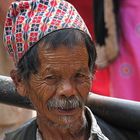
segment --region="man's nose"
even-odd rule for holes
[[[74,85],[69,81],[63,81],[59,86],[57,92],[57,94],[62,95],[68,97],[70,97],[76,94],[76,89]]]

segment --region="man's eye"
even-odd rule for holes
[[[75,81],[79,83],[82,83],[90,80],[89,76],[85,74],[81,73],[77,73],[75,76]]]
[[[53,75],[49,75],[51,76],[47,76],[45,79],[45,80],[47,83],[48,84],[54,84],[58,81],[58,77]]]
[[[75,76],[75,79],[80,82],[81,80],[81,82],[86,80],[88,76],[86,76],[86,75],[81,73],[77,73]]]
[[[78,73],[74,76],[77,78],[81,78],[85,77],[85,75],[80,73]]]
[[[47,76],[45,79],[49,80],[54,79],[56,79],[56,76]]]

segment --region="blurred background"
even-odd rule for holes
[[[126,0],[90,0],[86,1],[76,0],[67,0],[74,5],[83,18],[87,25],[92,36],[96,43],[96,47],[98,56],[96,63],[97,65],[97,69],[93,83],[91,91],[98,94],[119,98],[127,99],[131,100],[140,101],[140,92],[139,88],[140,82],[140,53],[139,49],[140,39],[140,4],[139,0],[132,0],[134,1]],[[27,120],[36,115],[32,111],[6,105],[0,104],[0,137],[2,140],[3,132],[7,131],[10,129],[14,129]],[[4,75],[9,76],[10,70],[14,67],[11,60],[10,60],[5,51],[2,42],[2,26],[0,26],[0,75]],[[4,0],[0,0],[0,7],[6,4]]]

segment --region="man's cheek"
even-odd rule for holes
[[[82,95],[80,96],[87,96],[89,92],[91,87],[91,83],[90,82],[86,82],[82,84],[77,86],[77,88],[78,92]]]
[[[79,89],[83,88],[83,90],[90,90],[91,85],[91,81],[89,80],[85,81],[83,83],[79,84],[77,84],[77,86]]]
[[[33,82],[32,85],[31,89],[32,88],[31,90],[35,90],[34,91],[38,96],[38,97],[42,98],[42,96],[49,96],[49,94],[50,94],[54,91],[54,87],[53,86],[49,86],[44,82],[46,81],[42,81],[38,82],[35,82],[37,83]]]

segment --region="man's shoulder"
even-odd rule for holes
[[[138,132],[133,130],[126,129],[115,126],[114,126],[111,124],[105,121],[99,117],[95,115],[94,115],[97,121],[97,123],[99,126],[103,134],[110,140],[133,140],[131,139],[135,140],[139,140],[140,138],[140,136]]]
[[[6,132],[5,139],[3,140],[26,140],[24,139],[29,140],[35,140],[36,138],[36,132],[37,128],[36,119],[32,119],[30,120],[23,125],[21,127],[14,131],[7,133]]]

